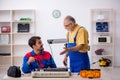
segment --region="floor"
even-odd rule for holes
[[[101,75],[101,79],[99,79],[99,80],[120,80],[120,68],[108,68],[108,69],[102,69],[102,75]],[[7,68],[4,68],[4,67],[0,68],[0,80],[3,80],[4,75],[6,75],[7,74]],[[91,79],[94,80],[94,79]],[[83,79],[84,80],[84,79]],[[86,79],[85,79],[86,80]],[[98,79],[97,79],[98,80]]]

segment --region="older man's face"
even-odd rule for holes
[[[65,19],[64,22],[64,26],[66,30],[71,31],[73,28],[74,24],[70,21]]]

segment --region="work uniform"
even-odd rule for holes
[[[78,25],[76,25],[73,31],[68,32],[67,37],[68,35],[68,43],[67,47],[69,48],[74,47],[81,44],[84,44],[83,49],[82,49],[78,51],[68,51],[68,55],[70,60],[70,71],[73,72],[80,72],[81,69],[90,69],[90,64],[88,54],[87,50],[88,52],[88,33],[85,28],[81,27]]]
[[[22,70],[24,73],[30,73],[31,71],[35,71],[35,69],[46,68],[50,67],[51,68],[56,68],[56,65],[52,57],[49,52],[45,51],[44,51],[39,54],[35,54],[34,49],[32,52],[28,52],[24,57],[23,61]],[[29,63],[27,63],[29,59],[29,57],[34,57],[35,59],[35,61],[30,63],[30,65],[27,64]]]

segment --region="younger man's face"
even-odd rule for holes
[[[39,50],[39,51],[44,50],[42,41],[40,40],[42,39],[36,39],[36,44],[34,45],[34,49]]]

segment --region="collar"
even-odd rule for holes
[[[35,53],[33,49],[31,53],[32,53],[32,56],[38,55],[36,54]],[[45,51],[40,51],[40,55],[41,53],[43,56],[44,52]]]
[[[77,24],[75,24],[72,31],[75,31],[79,25]]]

